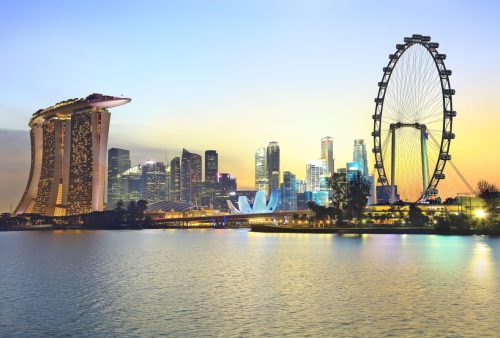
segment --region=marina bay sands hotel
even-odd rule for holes
[[[37,111],[29,121],[31,144],[31,167],[28,182],[22,198],[14,213],[33,213],[51,216],[59,216],[80,214],[103,210],[104,202],[107,144],[110,116],[108,108],[122,105],[132,101],[128,98],[106,96],[99,94],[92,94],[84,99],[72,99],[58,103],[48,108]]]

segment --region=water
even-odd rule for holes
[[[500,239],[479,237],[372,235],[360,237],[340,237],[333,235],[252,233],[245,230],[146,230],[142,231],[0,232],[0,336],[46,336],[61,335],[84,336],[339,336],[500,336]]]

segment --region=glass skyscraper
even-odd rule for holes
[[[120,201],[120,192],[121,190],[120,185],[121,181],[119,175],[131,167],[130,154],[129,150],[122,149],[116,148],[110,148],[108,151],[108,170],[107,193],[107,205],[114,206],[119,199]]]
[[[256,150],[255,156],[255,187],[256,191],[263,191],[267,196],[269,192],[267,173],[266,158],[266,148],[261,147]]]
[[[205,151],[205,182],[213,183],[217,183],[218,165],[218,153],[214,150],[209,150]]]
[[[293,211],[297,210],[297,191],[296,176],[289,171],[283,171],[283,183],[281,184],[282,188],[281,197],[281,210],[286,211]]]
[[[165,186],[166,182],[166,168],[163,162],[148,161],[143,164],[142,169],[142,198],[146,200],[150,203],[153,203],[165,200],[165,194],[166,190]]]
[[[184,148],[182,153],[181,172],[181,193],[183,201],[187,203],[199,204],[201,195],[202,169],[202,159],[201,155],[190,152]]]
[[[362,175],[365,177],[369,174],[368,169],[367,154],[365,141],[362,139],[358,139],[354,141],[353,162],[355,162],[359,163],[359,169]]]
[[[268,144],[267,150],[266,163],[267,175],[269,187],[269,194],[272,190],[280,188],[280,148],[277,142],[273,141]]]
[[[321,183],[322,179],[327,173],[327,165],[324,159],[318,160],[311,160],[307,163],[306,168],[306,177],[307,191],[313,192],[321,190]]]
[[[169,185],[170,183],[169,192],[169,200],[174,201],[181,201],[181,162],[180,157],[174,157],[170,162],[170,176]]]
[[[326,162],[326,175],[331,176],[334,172],[333,146],[333,140],[331,137],[327,136],[321,139],[321,159],[324,159]]]

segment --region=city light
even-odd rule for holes
[[[487,217],[487,215],[486,211],[481,209],[477,209],[475,212],[475,216],[478,218],[483,219]]]

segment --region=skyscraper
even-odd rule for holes
[[[93,94],[84,99],[73,99],[61,102],[51,107],[37,111],[32,117],[29,123],[31,140],[31,167],[28,183],[22,198],[15,212],[16,214],[29,213],[37,213],[51,216],[80,214],[103,210],[104,202],[107,147],[107,141],[110,118],[110,114],[107,109],[128,103],[131,99]]]
[[[366,145],[363,139],[358,139],[354,141],[353,162],[355,162],[359,163],[360,171],[362,175],[366,177],[369,173],[368,174],[367,154],[366,149]]]
[[[267,148],[266,164],[267,170],[267,175],[269,187],[269,194],[275,189],[280,189],[280,148],[277,142],[273,141],[274,142],[270,142]]]
[[[220,192],[222,196],[228,196],[232,193],[235,193],[237,190],[237,185],[236,178],[231,176],[229,173],[223,173],[219,174],[219,182],[221,191]]]
[[[132,201],[137,201],[143,198],[142,191],[142,165],[139,164],[128,169],[117,176],[120,181],[119,188],[119,195],[117,196],[117,200],[121,200],[125,203]]]
[[[360,173],[362,174],[362,166],[359,162],[355,161],[351,162],[348,162],[346,165],[346,176],[348,181],[352,181],[356,176],[359,172]]]
[[[196,204],[199,203],[200,196],[201,192],[202,170],[202,157],[198,154],[192,153],[185,149],[184,148],[182,153],[181,174],[181,192],[182,198],[184,202]]]
[[[165,185],[166,168],[164,162],[146,161],[142,166],[142,198],[146,200],[150,203],[154,203],[160,201],[165,200],[165,194],[166,190]]]
[[[293,211],[297,210],[297,193],[296,176],[289,171],[283,171],[283,179],[281,197],[281,210],[286,211]]]
[[[170,178],[171,174],[170,169],[170,162],[169,164],[168,159],[167,157],[166,167],[165,186],[165,200],[170,200]]]
[[[174,201],[181,201],[181,164],[180,157],[174,157],[170,163],[170,175],[169,200]]]
[[[205,151],[205,182],[213,183],[217,183],[218,165],[218,153],[214,150],[209,150]]]
[[[325,174],[331,177],[334,172],[333,146],[333,139],[329,136],[327,136],[321,139],[321,159],[324,159],[326,162],[326,172]]]
[[[255,187],[256,191],[263,191],[267,196],[268,192],[268,180],[267,176],[266,157],[266,149],[263,147],[259,147],[255,154]]]
[[[324,159],[318,160],[311,160],[307,163],[306,168],[306,177],[307,191],[314,192],[321,190],[321,178],[327,174],[327,165]]]
[[[110,148],[108,151],[108,169],[107,192],[107,205],[114,206],[119,199],[120,191],[120,182],[119,175],[131,167],[130,154],[129,150],[122,149],[116,148]]]

